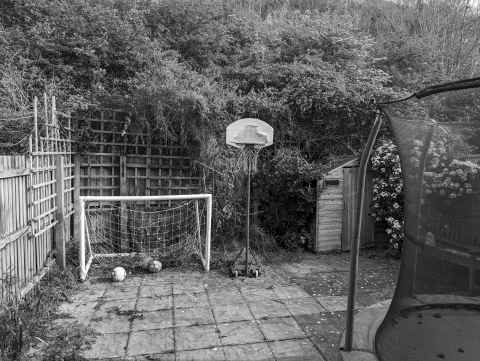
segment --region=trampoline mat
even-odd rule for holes
[[[459,361],[480,361],[480,308],[474,306],[456,305],[448,306],[433,306],[404,309],[396,317],[386,320],[376,337],[376,350],[380,361],[438,361],[442,360]]]

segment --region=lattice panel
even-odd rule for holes
[[[43,124],[38,125],[38,130],[31,146],[31,198],[32,232],[40,246],[40,252],[39,259],[45,259],[52,249],[53,227],[58,223],[56,214],[59,206],[56,202],[57,192],[57,180],[56,157],[63,156],[64,190],[63,216],[67,219],[74,214],[74,165],[72,149],[72,132],[70,116],[56,111],[54,104],[52,102],[52,110],[49,115],[47,111],[43,116]],[[71,235],[70,222],[65,221],[66,235]]]
[[[116,195],[163,195],[196,193],[200,190],[201,178],[195,173],[192,160],[188,155],[187,148],[172,144],[168,140],[154,136],[144,130],[135,129],[125,112],[105,109],[105,110],[92,112],[89,116],[75,119],[80,130],[86,132],[84,137],[88,144],[82,148],[80,163],[80,183],[81,195],[109,196]]]

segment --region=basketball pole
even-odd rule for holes
[[[245,276],[249,275],[248,274],[248,262],[249,256],[250,234],[250,203],[251,201],[250,196],[250,192],[251,170],[251,159],[247,159],[247,209],[246,216],[247,214],[246,231],[246,239],[245,260]]]

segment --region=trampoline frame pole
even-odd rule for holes
[[[383,122],[380,111],[377,111],[375,120],[368,136],[366,144],[360,159],[358,176],[357,180],[359,195],[359,201],[357,207],[357,219],[356,236],[351,242],[351,250],[350,273],[349,288],[347,304],[346,325],[344,351],[352,351],[353,336],[354,312],[356,293],[356,287],[358,268],[359,251],[361,239],[364,214],[366,179],[368,164],[373,148],[376,139]]]

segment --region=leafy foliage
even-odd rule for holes
[[[255,197],[259,204],[261,222],[269,233],[276,237],[280,245],[286,248],[306,247],[312,239],[312,228],[315,211],[315,176],[315,172],[312,164],[307,161],[298,150],[286,148],[278,148],[269,163],[257,176],[254,183]]]

